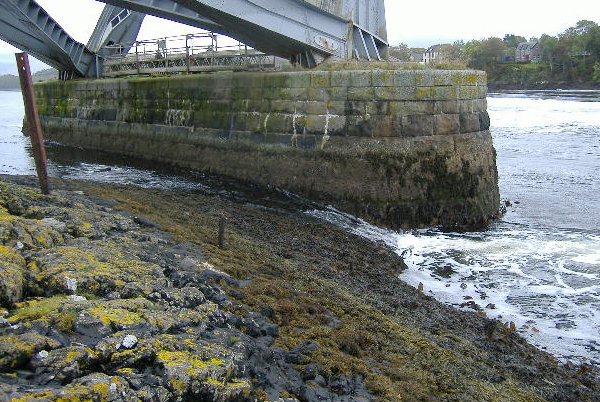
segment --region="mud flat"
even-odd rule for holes
[[[52,197],[41,196],[27,177],[3,177],[0,185],[0,300],[3,309],[0,321],[0,400],[182,400],[387,401],[412,400],[593,401],[600,395],[599,372],[591,366],[564,365],[530,345],[501,322],[446,306],[397,279],[404,266],[402,259],[389,250],[296,211],[259,206],[214,195],[58,181]],[[218,247],[218,223],[224,215],[227,219],[224,248]]]

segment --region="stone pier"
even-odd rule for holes
[[[390,69],[239,73],[225,72],[199,75],[41,83],[36,86],[41,120],[47,138],[66,144],[138,157],[227,175],[240,179],[279,187],[317,199],[372,222],[395,228],[403,227],[479,225],[495,217],[499,204],[495,151],[490,133],[486,99],[487,89],[485,73],[478,71]]]

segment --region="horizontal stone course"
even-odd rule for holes
[[[327,201],[369,220],[396,227],[473,222],[493,216],[499,203],[493,146],[488,130],[486,73],[471,71],[404,70],[329,71],[299,71],[268,73],[220,73],[171,77],[42,83],[36,86],[42,122],[49,138],[69,144],[147,158],[220,173],[282,187]]]

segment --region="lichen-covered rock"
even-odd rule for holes
[[[166,284],[162,275],[162,268],[154,264],[141,261],[130,251],[139,248],[130,238],[116,237],[109,241],[76,239],[68,245],[54,248],[50,253],[43,252],[37,260],[39,271],[34,277],[33,285],[38,289],[41,295],[49,296],[55,294],[72,294],[78,291],[99,296],[106,296],[116,291],[118,297],[122,293],[128,298],[146,295],[152,292],[155,287],[160,287]]]
[[[143,194],[142,202],[130,201],[135,211],[151,208],[161,226],[170,229],[178,237],[135,222],[133,216],[113,210],[110,203],[57,189],[58,197],[42,197],[8,184],[0,187],[0,205],[3,199],[2,188],[21,196],[18,215],[5,208],[10,224],[38,222],[63,236],[63,243],[32,243],[19,249],[6,242],[5,247],[25,258],[28,274],[24,276],[24,299],[0,314],[0,400],[93,401],[180,400],[241,401],[359,401],[411,399],[470,400],[592,400],[598,388],[595,370],[583,375],[563,370],[516,335],[499,328],[484,328],[485,319],[447,308],[395,279],[401,262],[397,255],[324,224],[235,204],[227,207],[246,214],[236,223],[230,223],[227,249],[218,249],[213,242],[215,219],[186,213],[196,208],[218,209],[194,195],[174,196],[183,207],[174,212],[171,199],[163,204],[163,192],[130,189],[111,192],[111,197],[135,198],[134,194]],[[15,232],[11,229],[8,242],[15,242],[31,231]],[[77,234],[71,225],[78,220],[85,230]],[[167,205],[170,211],[156,213]]]
[[[39,352],[43,350],[48,350],[56,348],[61,345],[57,342],[49,337],[42,336],[35,332],[28,332],[18,335],[0,335],[0,372],[11,372],[20,369],[25,368],[31,359]]]
[[[269,346],[279,333],[278,327],[260,313],[253,313],[229,299],[221,286],[239,287],[245,285],[208,262],[203,249],[194,244],[173,242],[171,236],[155,231],[157,227],[134,217],[110,211],[101,201],[99,206],[79,194],[67,194],[57,197],[44,197],[4,183],[0,201],[2,230],[0,236],[5,245],[0,247],[0,274],[8,278],[0,283],[6,308],[11,308],[0,330],[0,370],[11,376],[9,382],[3,381],[0,373],[0,398],[31,400],[159,400],[163,401],[189,399],[219,401],[253,400],[264,393],[275,398],[290,392],[302,393],[302,376],[292,365],[302,360],[299,353]],[[332,395],[325,387],[317,387],[319,395]],[[21,250],[11,247],[21,241]]]
[[[45,353],[38,353],[30,363],[39,383],[44,384],[51,382],[58,382],[62,384],[68,383],[85,375],[93,365],[97,363],[97,355],[92,349],[82,346],[71,346],[53,350]]]
[[[26,267],[26,263],[23,257],[15,250],[0,245],[0,306],[9,307],[13,306],[16,302],[20,301],[23,295],[24,279]]]

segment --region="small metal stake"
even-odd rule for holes
[[[27,53],[17,53],[16,58],[20,81],[25,109],[26,119],[26,133],[30,138],[40,187],[42,194],[49,195],[49,186],[47,172],[47,159],[45,149],[43,136],[34,94],[29,62]]]
[[[223,213],[219,217],[219,233],[218,240],[219,248],[224,249],[225,243],[225,230],[227,218]]]

